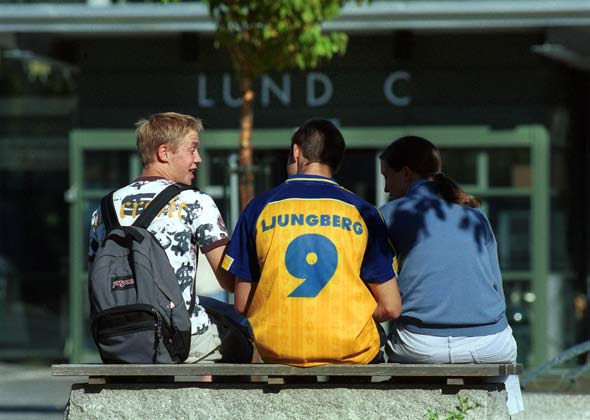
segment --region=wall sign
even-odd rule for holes
[[[221,106],[236,108],[241,105],[242,99],[232,90],[233,78],[231,73],[223,73],[221,79],[221,88],[213,89],[212,83],[207,74],[200,73],[198,77],[198,106],[204,108],[215,108]],[[290,107],[292,102],[292,90],[291,75],[283,72],[279,83],[266,74],[261,77],[256,98],[260,98],[260,105],[265,108],[271,106],[271,98],[286,107]],[[305,107],[317,107],[329,105],[334,95],[334,85],[330,77],[324,73],[318,72],[307,72],[305,76]],[[405,71],[396,71],[388,74],[381,83],[383,96],[391,104],[398,107],[407,107],[411,102],[411,97],[400,90],[401,84],[407,84],[411,82],[411,74]],[[214,90],[218,95],[213,94]]]

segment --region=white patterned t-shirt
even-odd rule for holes
[[[191,298],[191,285],[196,272],[198,246],[204,254],[217,247],[225,245],[228,241],[227,230],[217,206],[211,197],[199,191],[190,189],[181,192],[156,216],[148,228],[163,246],[173,268],[188,309]],[[153,177],[143,177],[136,180],[129,185],[118,190],[113,195],[113,203],[119,222],[123,226],[131,225],[156,195],[174,182],[163,178]],[[91,220],[89,250],[89,261],[93,260],[100,243],[104,240],[106,229],[102,219],[100,208],[93,212]],[[192,334],[201,334],[208,330],[210,321],[203,307],[199,305],[198,298],[191,319]]]

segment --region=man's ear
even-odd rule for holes
[[[298,161],[300,159],[301,155],[301,150],[299,146],[300,145],[294,144],[292,146],[292,157],[294,161]]]
[[[156,153],[156,157],[158,161],[163,162],[163,163],[168,162],[168,155],[170,151],[169,145],[165,144],[161,144],[157,149]]]

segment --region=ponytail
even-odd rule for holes
[[[449,202],[471,207],[474,208],[479,208],[481,205],[481,200],[478,198],[465,192],[454,180],[441,172],[434,174],[433,180],[437,187],[442,198]]]

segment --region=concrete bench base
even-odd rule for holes
[[[506,394],[501,385],[491,384],[455,387],[447,385],[409,384],[398,384],[373,382],[364,384],[294,384],[272,385],[257,383],[231,384],[216,383],[90,384],[75,384],[72,389],[65,419],[70,420],[109,420],[132,419],[150,420],[173,419],[275,420],[286,419],[384,419],[423,420],[428,418],[428,410],[436,412],[442,420],[452,411],[456,410],[459,395],[478,403],[479,407],[469,410],[466,419],[498,420],[509,419],[506,407]]]

